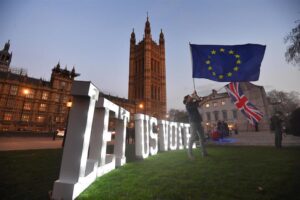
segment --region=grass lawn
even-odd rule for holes
[[[16,151],[0,151],[0,199],[7,200],[15,199],[26,200],[48,200],[48,191],[52,189],[54,181],[58,179],[61,159],[62,154],[62,150],[55,149],[53,150],[38,150]]]
[[[215,200],[222,199],[274,199],[287,200],[300,199],[300,147],[277,149],[270,147],[246,147],[224,146],[208,146],[209,156],[205,158],[200,157],[199,151],[193,150],[197,160],[193,161],[188,160],[185,150],[160,153],[143,161],[131,162],[101,177],[77,198],[81,199],[102,199],[109,200],[124,199],[128,200],[141,199],[169,200],[186,199],[211,199]],[[33,150],[27,151],[0,152],[0,199],[48,199],[48,191],[52,189],[54,180],[58,178],[62,150]]]

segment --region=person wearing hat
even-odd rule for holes
[[[195,91],[192,95],[187,95],[184,97],[183,104],[185,105],[189,118],[191,135],[188,146],[188,156],[191,160],[195,160],[193,155],[192,150],[193,145],[196,140],[198,134],[200,145],[201,153],[203,157],[207,156],[207,152],[204,143],[205,140],[204,135],[204,130],[201,124],[202,120],[202,118],[198,111],[198,107],[202,105],[204,102],[203,98],[200,98]]]

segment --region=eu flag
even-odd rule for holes
[[[256,44],[234,45],[202,45],[190,44],[191,54],[192,54],[193,72],[193,78],[204,78],[220,82],[239,82],[256,81],[259,79],[260,69],[261,64],[264,54],[266,46]]]

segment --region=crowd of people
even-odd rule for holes
[[[236,134],[238,134],[238,130],[236,125],[230,128],[229,127],[228,123],[225,121],[221,121],[219,120],[216,125],[213,126],[213,128],[208,130],[207,133],[207,137],[212,139],[214,140],[223,139],[225,137],[229,136],[233,133]]]

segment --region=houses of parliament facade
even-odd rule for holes
[[[69,108],[66,103],[72,101],[71,90],[73,81],[79,74],[75,72],[74,66],[72,70],[61,68],[60,63],[53,67],[51,75],[50,81],[46,81],[38,78],[28,77],[25,70],[10,67],[13,54],[9,52],[10,42],[8,41],[0,52],[0,132],[16,132],[20,131],[39,132],[51,132],[57,129],[65,128],[67,121]],[[166,118],[166,77],[165,54],[165,44],[164,35],[162,31],[159,36],[159,44],[152,39],[150,23],[148,17],[145,24],[144,36],[143,40],[137,43],[134,31],[132,31],[130,39],[129,71],[128,94],[128,99],[122,98],[101,93],[100,95],[125,108],[132,114],[131,119],[135,113],[142,113],[162,119]]]
[[[8,41],[0,52],[0,131],[3,132],[7,131],[14,132],[20,131],[39,132],[50,132],[61,128],[65,128],[66,124],[68,111],[67,102],[72,100],[70,93],[73,80],[78,75],[73,67],[73,70],[61,69],[59,62],[52,70],[50,82],[42,79],[28,77],[27,72],[23,69],[11,68],[10,64],[12,57],[12,53],[9,53],[10,43]]]

